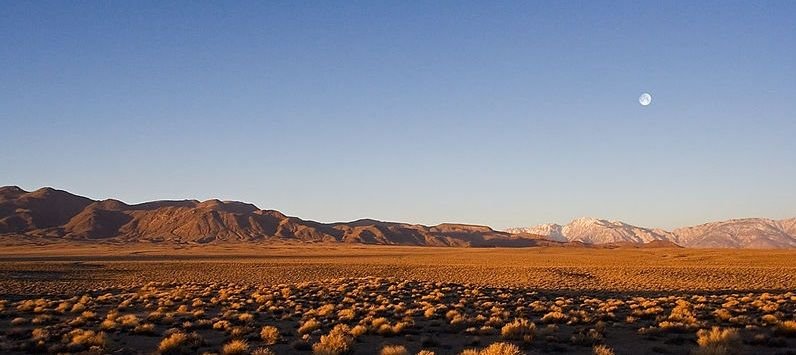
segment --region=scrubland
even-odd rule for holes
[[[789,353],[796,351],[796,268],[791,261],[796,252],[741,250],[542,248],[513,249],[293,246],[289,247],[187,248],[180,250],[146,247],[136,248],[2,249],[0,261],[0,353],[152,353],[175,354],[209,353],[228,354],[525,354],[548,353],[615,354],[638,353],[702,354]]]

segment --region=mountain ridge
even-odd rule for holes
[[[0,186],[0,237],[39,240],[92,241],[171,243],[227,243],[231,242],[260,243],[284,242],[435,246],[494,247],[563,246],[588,247],[676,247],[753,248],[796,248],[796,218],[777,220],[758,218],[734,219],[681,228],[671,231],[634,226],[623,222],[592,218],[579,218],[565,225],[549,224],[498,231],[487,226],[451,223],[444,223],[434,226],[363,219],[347,222],[324,223],[288,216],[276,210],[264,210],[250,203],[213,199],[202,201],[192,199],[150,201],[131,205],[115,199],[95,200],[49,187],[28,192],[16,186]]]
[[[252,204],[237,201],[207,200],[164,200],[130,204],[114,199],[94,200],[48,187],[29,192],[15,186],[0,187],[0,236],[9,237],[15,236],[43,240],[137,242],[178,243],[196,243],[253,242],[257,243],[280,242],[325,242],[394,245],[449,246],[493,247],[498,246],[532,246],[561,244],[527,235],[515,235],[483,226],[449,223],[430,226],[363,219],[351,222],[323,223],[287,216],[276,210],[263,210]]]
[[[617,221],[586,217],[575,219],[566,225],[552,224],[543,224],[530,227],[507,228],[508,233],[531,233],[541,235],[547,239],[562,242],[573,242],[577,241],[592,244],[621,243],[627,242],[636,243],[648,243],[658,241],[666,241],[687,247],[710,248],[796,248],[796,218],[777,220],[766,218],[742,218],[704,223],[699,225],[683,227],[669,231],[662,229],[641,227]]]

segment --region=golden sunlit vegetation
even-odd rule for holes
[[[787,353],[796,349],[796,294],[788,287],[795,277],[792,267],[769,261],[754,269],[743,264],[720,266],[713,251],[649,250],[601,250],[575,264],[570,254],[583,256],[584,251],[526,249],[523,266],[516,261],[520,251],[455,249],[459,255],[443,251],[432,261],[426,257],[438,249],[376,248],[348,257],[310,248],[305,256],[290,255],[224,260],[209,258],[168,260],[158,256],[136,260],[14,260],[2,264],[4,290],[0,305],[0,353],[45,353],[278,354],[501,354],[578,353],[582,354],[661,353],[685,354]],[[768,278],[741,284],[713,274],[719,270],[752,278],[768,273]],[[602,259],[605,252],[615,252],[637,263],[644,256],[645,271],[620,259]],[[674,266],[672,258],[698,259],[707,266],[700,279],[695,260]],[[566,280],[558,287],[538,287],[555,279]],[[570,286],[576,279],[590,286],[605,281],[603,287]],[[453,267],[460,269],[453,281],[443,281]],[[634,287],[622,287],[624,278],[634,280]],[[341,274],[327,278],[327,268],[337,270]],[[530,281],[528,273],[550,278]],[[480,270],[489,270],[492,278],[483,277]],[[661,291],[675,283],[684,287]],[[547,259],[556,253],[560,257],[555,261]],[[169,281],[161,280],[169,273],[173,274]]]

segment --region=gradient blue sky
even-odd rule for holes
[[[778,218],[796,215],[796,2],[674,1],[562,1],[528,2],[400,1],[322,2],[0,1],[0,184],[32,189],[50,185],[94,198],[114,197],[130,203],[156,199],[213,198],[242,200],[309,219],[332,221],[372,218],[420,223],[463,222],[503,227],[565,221],[581,216],[594,216],[665,228],[735,217],[760,216]],[[645,90],[653,94],[652,106],[640,107],[636,98]]]

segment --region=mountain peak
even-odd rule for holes
[[[695,226],[681,228],[671,231],[654,228],[639,227],[619,221],[601,219],[590,217],[580,217],[563,226],[555,224],[544,224],[531,227],[511,228],[505,230],[510,233],[529,233],[541,235],[550,240],[594,244],[669,242],[688,247],[743,248],[796,248],[796,219],[784,219],[780,221],[764,218],[741,218],[707,223]]]
[[[323,242],[431,246],[531,246],[547,243],[533,238],[519,237],[484,226],[457,224],[442,224],[434,227],[363,219],[355,222],[325,224],[287,216],[275,210],[261,210],[252,204],[236,201],[224,201],[213,199],[201,202],[194,200],[167,200],[128,205],[116,200],[95,201],[51,188],[43,188],[30,193],[13,193],[13,188],[2,190],[10,197],[0,200],[0,235],[41,240],[110,240],[121,243],[130,242],[205,243],[250,242]]]

